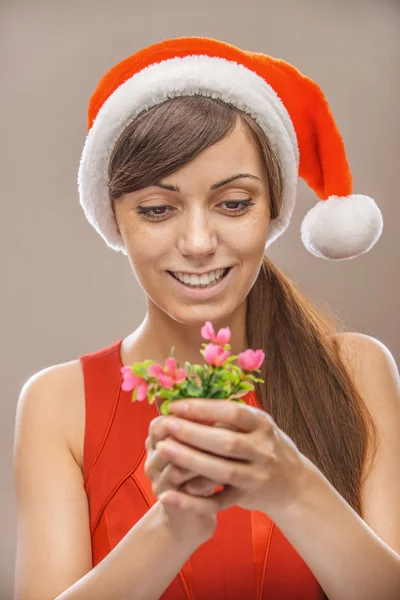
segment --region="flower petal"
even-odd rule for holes
[[[165,372],[170,375],[173,375],[176,369],[176,361],[174,358],[170,357],[165,362]]]
[[[178,369],[175,373],[175,379],[176,383],[180,383],[184,381],[187,377],[187,373],[185,369]]]
[[[173,387],[175,382],[174,379],[170,376],[164,373],[161,373],[158,377],[158,379],[162,386],[167,388],[171,388]]]
[[[216,341],[216,336],[214,328],[211,322],[207,321],[203,327],[201,329],[201,335],[204,339],[209,340],[213,342]]]
[[[263,350],[261,349],[259,349],[255,351],[256,364],[255,369],[259,369],[261,366],[265,358],[265,354]]]
[[[216,339],[216,343],[223,345],[229,343],[229,342],[231,338],[231,332],[228,326],[225,328],[221,328],[218,332]]]
[[[252,370],[253,360],[253,350],[249,349],[238,355],[238,362],[240,367],[245,370]]]
[[[137,388],[137,395],[136,397],[137,401],[142,401],[146,399],[148,392],[149,385],[148,384],[144,382],[145,383],[140,383]]]
[[[215,364],[215,360],[219,353],[220,353],[221,347],[212,343],[210,343],[205,347],[204,351],[204,355],[203,355],[205,360],[208,364],[213,365]]]
[[[162,368],[162,367],[157,364],[150,364],[147,370],[150,376],[158,378],[160,374],[161,374],[164,372]]]
[[[228,351],[222,351],[216,358],[214,364],[218,367],[222,365],[223,365],[230,355],[230,352]]]
[[[125,366],[121,367],[121,373],[124,375],[128,374],[133,373],[132,368],[129,366]]]
[[[130,371],[129,372],[125,372],[123,376],[123,380],[121,385],[121,389],[124,391],[132,391],[138,384],[141,380],[137,377]]]

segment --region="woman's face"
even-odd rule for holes
[[[115,202],[115,213],[119,230],[122,236],[132,268],[149,301],[178,322],[190,325],[202,324],[207,320],[217,323],[226,321],[243,303],[257,277],[262,261],[270,217],[267,179],[264,166],[254,141],[244,125],[238,125],[232,133],[200,154],[196,158],[155,185],[127,194]]]

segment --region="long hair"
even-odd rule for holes
[[[367,460],[372,447],[372,457],[376,450],[376,427],[341,358],[337,338],[338,327],[322,314],[268,258],[264,257],[258,277],[247,298],[246,333],[250,347],[263,348],[266,356],[262,369],[263,385],[258,384],[256,390],[260,404],[274,419],[279,427],[295,442],[300,451],[314,463],[359,515],[363,516],[361,489],[364,479],[368,473]],[[123,195],[151,185],[172,173],[195,158],[198,154],[222,139],[232,131],[239,120],[244,124],[255,142],[265,165],[269,190],[271,219],[279,215],[282,193],[282,178],[277,158],[261,128],[251,117],[223,101],[195,95],[170,99],[138,115],[126,128],[115,145],[109,164],[109,194],[113,203]]]

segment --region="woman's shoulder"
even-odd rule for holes
[[[23,385],[18,401],[16,419],[16,429],[17,441],[24,438],[21,433],[31,428],[33,423],[43,430],[57,432],[56,438],[62,444],[67,445],[77,463],[83,469],[83,454],[86,414],[84,365],[87,361],[99,371],[109,372],[105,369],[111,360],[113,371],[120,362],[120,356],[119,351],[121,340],[79,357],[73,360],[48,366],[32,375]]]
[[[23,432],[34,426],[44,431],[57,433],[58,439],[68,446],[78,464],[82,466],[84,429],[85,423],[85,398],[83,373],[80,359],[70,361],[49,366],[35,373],[26,381],[21,390],[18,400],[16,416],[16,438],[21,437]]]
[[[337,341],[342,360],[344,361],[346,365],[358,379],[370,379],[372,373],[387,371],[397,373],[397,367],[393,356],[388,348],[380,340],[365,334],[350,332],[345,332],[335,335],[335,340]]]
[[[375,338],[364,334],[348,332],[335,335],[341,357],[355,384],[376,421],[381,421],[386,418],[390,420],[394,416],[398,417],[400,409],[400,381],[398,369],[394,358],[391,352],[382,342]]]

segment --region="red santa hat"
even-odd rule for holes
[[[353,194],[352,179],[342,140],[327,102],[318,85],[287,62],[259,53],[242,50],[230,44],[207,38],[188,37],[163,41],[138,51],[115,66],[101,79],[89,103],[87,135],[80,164],[78,179],[80,202],[89,221],[112,249],[126,253],[113,213],[107,185],[109,160],[115,143],[125,128],[139,113],[172,97],[197,94],[222,99],[253,117],[267,136],[280,164],[283,180],[283,198],[279,217],[271,221],[267,242],[267,247],[287,229],[294,209],[298,176],[302,177],[320,199],[304,218],[301,229],[302,240],[307,249],[316,256],[333,260],[349,259],[369,251],[380,237],[383,224],[381,212],[373,199],[362,194]]]

